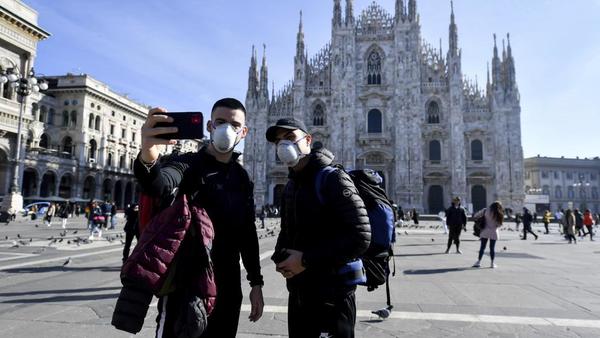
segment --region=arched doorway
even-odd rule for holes
[[[40,196],[43,197],[48,197],[55,194],[56,192],[56,175],[51,171],[47,171],[44,175],[42,179],[42,183],[40,188]]]
[[[95,189],[96,185],[95,178],[92,176],[87,176],[84,182],[83,188],[83,192],[82,197],[85,199],[91,199],[95,198]]]
[[[69,173],[63,175],[60,181],[59,187],[59,191],[58,196],[64,198],[68,199],[71,198],[71,189],[73,181],[72,179],[72,175]]]
[[[105,201],[111,201],[112,197],[113,197],[112,192],[112,181],[109,179],[105,179],[103,183],[102,193],[102,197],[104,200]]]
[[[444,205],[443,190],[442,186],[436,185],[429,186],[428,199],[429,214],[436,214],[444,210]]]
[[[487,207],[487,195],[486,190],[483,186],[479,185],[476,185],[472,187],[471,192],[471,200],[473,204],[473,211],[474,213]]]
[[[13,177],[10,174],[11,170],[11,166],[8,159],[7,153],[2,149],[0,149],[0,195],[4,195],[4,194],[9,192],[10,187],[10,183],[6,183],[9,182],[9,177]]]
[[[37,172],[32,168],[26,168],[23,173],[22,191],[23,197],[27,197],[35,195],[37,192]]]
[[[125,195],[124,204],[132,204],[133,202],[133,186],[132,182],[128,182],[126,185],[125,191]]]
[[[285,185],[281,184],[277,184],[273,189],[273,205],[277,206],[278,208],[281,204],[281,201],[283,197],[283,193],[284,191]]]
[[[114,196],[113,200],[118,208],[121,209],[123,208],[122,191],[123,193],[122,181],[120,180],[116,182],[114,190]]]

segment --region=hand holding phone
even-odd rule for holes
[[[173,127],[177,128],[177,132],[159,134],[155,136],[158,138],[170,140],[189,139],[200,139],[204,138],[204,120],[201,112],[161,112],[160,115],[165,115],[171,118],[171,122],[160,122],[156,123],[155,128],[168,127]]]

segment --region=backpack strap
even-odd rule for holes
[[[332,166],[326,166],[322,168],[317,172],[317,173],[315,181],[315,189],[318,201],[322,205],[326,204],[325,203],[325,199],[322,192],[323,187],[326,179],[329,174],[336,171],[339,168]]]

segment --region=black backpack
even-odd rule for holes
[[[365,204],[368,214],[371,227],[371,242],[367,250],[360,259],[362,261],[366,276],[366,280],[358,284],[366,286],[368,291],[372,291],[386,283],[387,303],[391,309],[391,304],[389,291],[390,259],[393,259],[393,243],[395,243],[395,215],[391,203],[386,194],[384,189],[380,186],[381,178],[376,172],[369,169],[347,171]],[[332,172],[345,169],[340,165],[323,167],[316,175],[316,192],[320,204],[324,204],[324,198],[321,192],[322,187],[327,176]],[[395,276],[395,265],[391,276]]]

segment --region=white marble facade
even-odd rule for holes
[[[372,168],[382,173],[389,196],[404,208],[415,208],[421,212],[436,213],[448,205],[452,196],[460,196],[466,204],[478,210],[495,200],[501,200],[507,207],[515,209],[523,205],[523,159],[520,124],[520,99],[515,76],[515,66],[508,34],[499,49],[495,36],[490,51],[492,55],[485,88],[480,88],[463,75],[457,28],[453,8],[450,16],[448,52],[442,53],[442,47],[436,48],[422,40],[416,0],[397,0],[395,14],[391,16],[375,2],[355,17],[352,0],[346,0],[344,11],[340,0],[334,0],[330,42],[311,58],[307,56],[301,17],[297,36],[293,79],[277,93],[269,94],[266,55],[259,66],[256,50],[252,52],[246,103],[251,131],[245,141],[244,161],[255,183],[256,205],[277,204],[287,177],[287,169],[276,160],[275,147],[265,141],[265,129],[279,118],[292,116],[305,122],[314,138],[316,147],[322,145],[334,152],[337,162],[348,168]]]

